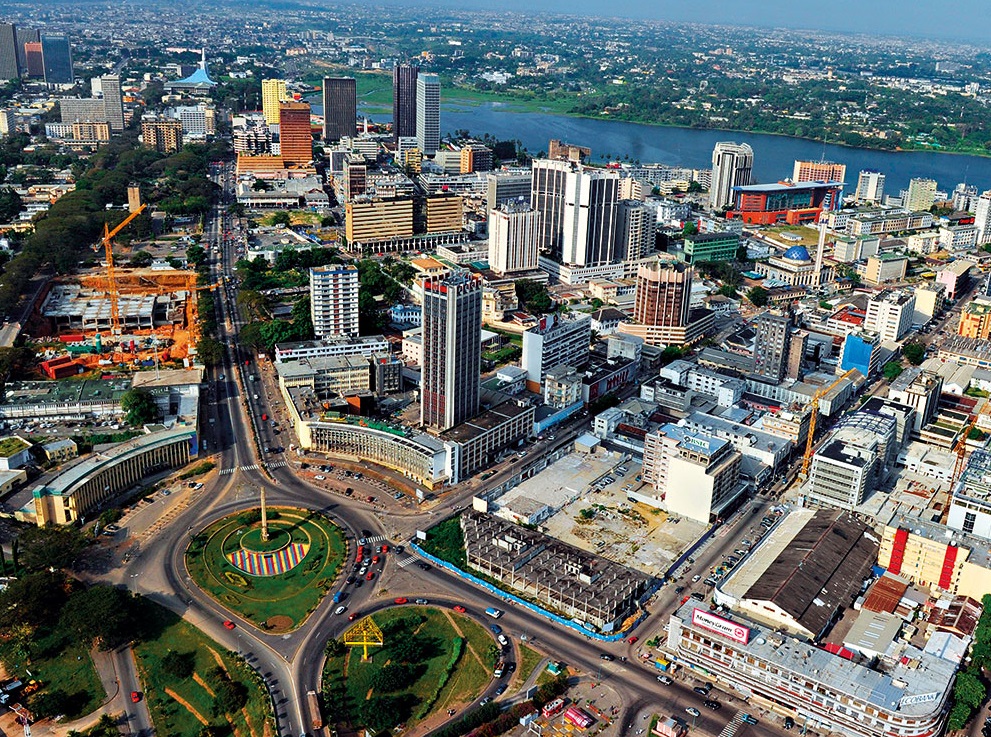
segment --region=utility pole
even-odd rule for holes
[[[264,483],[262,483],[260,491],[261,514],[262,532],[262,541],[269,541],[269,536],[267,518],[267,513],[265,489]]]

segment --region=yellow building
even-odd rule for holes
[[[346,237],[349,244],[379,241],[394,238],[408,238],[413,236],[413,198],[389,198],[387,199],[363,199],[353,202],[348,202],[345,207],[346,221]]]
[[[72,123],[72,136],[75,141],[82,141],[109,142],[110,138],[110,130],[109,123],[105,122],[94,122],[86,121]]]
[[[402,157],[402,164],[407,167],[412,173],[419,174],[422,170],[422,162],[423,156],[422,151],[418,148],[413,148],[403,152]]]
[[[273,125],[279,124],[279,108],[280,102],[288,99],[286,81],[279,79],[267,79],[262,81],[262,106],[263,114],[266,124]]]
[[[460,196],[453,194],[438,194],[426,198],[425,204],[426,224],[426,234],[454,232],[462,230],[463,224],[463,201]]]
[[[410,260],[410,264],[416,269],[418,282],[421,278],[435,277],[440,277],[446,275],[450,270],[445,264],[436,259],[429,257],[423,258],[415,258]]]
[[[991,299],[978,297],[973,301],[967,304],[961,314],[958,326],[958,334],[965,337],[987,340],[991,337]]]

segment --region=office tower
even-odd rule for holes
[[[977,238],[978,245],[991,243],[991,190],[986,190],[977,199],[975,205],[975,223],[978,229]]]
[[[912,327],[915,311],[916,298],[913,290],[889,290],[885,289],[869,297],[863,329],[877,333],[882,341],[898,341],[905,337]]]
[[[425,197],[422,203],[422,227],[417,227],[416,231],[430,234],[459,232],[463,227],[463,200],[461,196],[450,192],[441,192]]]
[[[615,255],[616,261],[629,260],[636,260],[653,251],[655,240],[656,212],[639,200],[626,199],[618,203]]]
[[[503,171],[487,174],[486,210],[490,211],[502,204],[524,201],[531,204],[532,171],[528,169],[519,171]]]
[[[43,58],[45,83],[51,85],[72,84],[74,80],[72,62],[71,46],[68,37],[63,34],[42,34],[41,39]]]
[[[26,44],[40,43],[40,33],[37,29],[15,28],[16,53],[19,72],[22,74],[28,73],[26,50]]]
[[[280,123],[279,110],[280,103],[288,99],[286,81],[281,79],[266,79],[262,81],[262,109],[265,122],[270,125],[276,125]]]
[[[505,204],[489,212],[488,228],[489,236],[489,266],[496,274],[502,274],[526,271],[536,269],[538,264],[538,254],[537,241],[539,229],[540,214],[532,208],[528,202],[512,204]]]
[[[802,182],[845,182],[846,165],[832,162],[820,161],[796,160],[794,164],[792,180],[797,183]]]
[[[570,162],[545,159],[533,160],[531,175],[531,206],[541,213],[538,247],[542,252],[546,252],[559,260],[562,248],[564,205],[564,193],[567,177],[572,168]]]
[[[351,154],[345,159],[343,173],[344,195],[345,202],[351,202],[354,198],[366,193],[367,185],[367,167],[364,157],[355,154]]]
[[[907,197],[906,196],[905,207],[911,211],[926,211],[930,210],[935,202],[935,196],[937,188],[937,183],[935,180],[926,178],[914,178],[910,180]]]
[[[419,71],[418,67],[407,64],[400,64],[393,68],[393,136],[396,143],[402,137],[417,137],[417,80]]]
[[[0,111],[0,135],[8,135],[16,131],[17,125],[17,117],[15,109],[4,109]]]
[[[568,174],[565,185],[565,196],[562,235],[561,263],[585,266],[613,263],[618,259],[615,252],[619,185],[619,172],[613,170],[579,169]]]
[[[435,74],[418,74],[416,84],[416,135],[421,152],[427,156],[433,156],[438,150],[440,143],[440,86],[439,77]]]
[[[862,170],[859,174],[855,198],[858,204],[872,204],[877,205],[882,203],[884,196],[885,174],[876,171],[866,170]]]
[[[280,115],[280,136],[281,156],[286,166],[305,166],[313,160],[312,145],[312,136],[310,120],[310,107],[308,103],[292,102],[282,102],[279,107]]]
[[[16,29],[14,24],[0,23],[0,80],[14,80],[19,78],[19,73],[16,34]]]
[[[638,270],[633,318],[638,322],[644,325],[675,327],[685,326],[688,322],[692,279],[692,268],[683,264],[664,264],[659,263],[640,266]]]
[[[323,82],[324,138],[325,142],[335,142],[344,137],[355,137],[357,128],[356,107],[356,80],[352,78],[346,78],[324,77]]]
[[[421,388],[421,424],[442,432],[473,417],[478,413],[479,401],[481,314],[482,283],[480,277],[465,271],[458,271],[442,277],[429,277],[423,281],[422,337],[423,353]]]
[[[717,142],[714,148],[712,158],[712,178],[709,195],[711,210],[719,210],[733,205],[735,198],[733,186],[745,186],[751,183],[753,163],[753,151],[750,145],[730,142]]]
[[[44,60],[41,41],[38,42],[26,42],[24,46],[25,67],[27,76],[31,78],[44,78]]]
[[[119,75],[102,75],[101,82],[106,120],[109,124],[112,132],[122,132],[124,128],[124,113],[120,79]]]
[[[790,335],[793,321],[789,310],[771,310],[761,313],[754,323],[755,336],[754,351],[754,373],[777,384],[784,378],[787,372],[790,349]]]
[[[182,145],[182,122],[176,119],[148,116],[142,119],[142,138],[144,145],[163,153],[175,153]]]
[[[580,369],[585,367],[589,361],[591,334],[591,317],[587,315],[560,317],[553,313],[541,317],[538,324],[525,330],[522,337],[522,353],[520,365],[527,374],[527,389],[536,393],[541,391],[548,372],[553,368],[565,365]]]
[[[310,269],[309,273],[311,318],[316,338],[342,335],[357,336],[359,331],[359,277],[357,267],[352,265],[329,265]]]
[[[62,123],[87,122],[108,122],[104,100],[97,98],[59,98],[58,103]]]

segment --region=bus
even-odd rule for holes
[[[307,691],[307,702],[311,718],[311,725],[314,730],[320,730],[323,726],[322,715],[320,710],[318,694],[313,690]]]
[[[565,713],[564,719],[580,729],[585,729],[592,725],[595,721],[588,713],[576,706],[571,706]]]

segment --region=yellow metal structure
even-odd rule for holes
[[[807,440],[801,472],[801,476],[806,479],[808,478],[809,468],[813,450],[815,445],[814,437],[817,420],[820,399],[843,381],[851,376],[858,369],[850,369],[828,386],[820,389],[816,391],[810,403],[811,411]]]
[[[384,643],[384,636],[381,630],[375,623],[372,618],[369,616],[362,619],[347,631],[343,634],[343,641],[346,646],[353,647],[361,646],[363,649],[363,660],[368,660],[368,646],[382,647]]]
[[[132,212],[119,224],[113,230],[109,230],[109,225],[105,223],[105,231],[102,241],[105,250],[107,270],[108,288],[111,305],[111,318],[112,326],[111,333],[113,337],[119,337],[122,333],[120,321],[118,293],[112,252],[113,238],[144,211],[148,205],[142,203],[137,209]]]
[[[979,411],[975,414],[974,418],[960,434],[954,448],[956,455],[955,465],[950,487],[951,491],[959,479],[966,464],[965,461],[966,457],[967,441],[970,432],[976,427],[981,415],[988,414],[989,403],[985,402]]]

